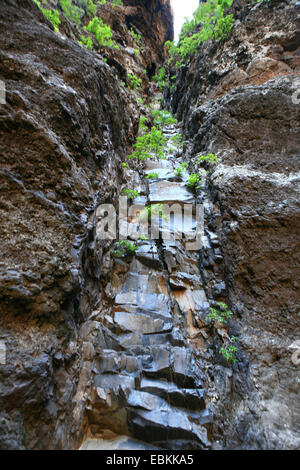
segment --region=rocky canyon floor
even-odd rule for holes
[[[181,64],[169,58],[164,44],[173,39],[173,20],[170,0],[126,0],[122,2],[54,1],[1,0],[0,11],[0,449],[87,450],[300,450],[300,300],[299,295],[300,197],[300,2],[292,0],[236,0],[226,2],[226,12],[233,17],[225,37],[203,41]],[[99,19],[106,24],[106,43],[94,32],[103,27]],[[198,34],[204,26],[199,22],[187,35]],[[60,21],[56,25],[52,11],[57,11]],[[121,214],[120,201],[128,210]],[[103,226],[110,236],[103,237]]]

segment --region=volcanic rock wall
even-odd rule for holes
[[[116,203],[121,184],[124,179],[121,163],[130,150],[137,132],[140,109],[132,92],[123,86],[117,74],[118,66],[106,64],[100,54],[91,52],[77,44],[77,30],[67,24],[62,24],[63,35],[54,33],[53,27],[31,0],[9,0],[0,4],[0,75],[6,86],[6,104],[0,106],[1,162],[1,185],[0,330],[0,339],[5,343],[7,352],[6,365],[0,365],[0,447],[6,449],[38,448],[47,449],[76,448],[85,430],[84,410],[90,378],[84,366],[84,359],[89,353],[79,337],[79,327],[101,301],[99,278],[106,244],[96,241],[96,207],[101,202]],[[126,67],[129,52],[123,61],[122,68]]]
[[[227,39],[218,43],[207,42],[177,75],[173,93],[166,92],[165,98],[170,108],[182,122],[187,141],[186,160],[191,162],[198,155],[214,152],[221,160],[218,165],[209,168],[209,191],[212,207],[206,214],[207,227],[219,236],[222,264],[211,263],[209,250],[203,252],[203,274],[211,299],[218,293],[215,288],[223,277],[229,304],[235,313],[235,320],[229,322],[231,334],[239,337],[241,356],[232,371],[222,365],[216,355],[211,374],[214,393],[214,435],[219,437],[226,449],[266,449],[299,448],[300,413],[299,390],[299,365],[292,360],[296,340],[299,340],[299,235],[300,231],[299,188],[300,179],[299,154],[299,129],[300,110],[299,103],[300,71],[299,2],[273,0],[254,5],[246,1],[234,2],[232,11],[237,21]]]

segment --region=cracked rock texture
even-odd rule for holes
[[[140,111],[133,93],[122,85],[116,74],[116,69],[105,63],[100,54],[90,52],[73,41],[76,36],[70,25],[61,25],[64,36],[55,34],[51,25],[31,0],[8,0],[0,5],[0,76],[6,86],[6,104],[0,106],[1,165],[0,173],[1,189],[0,215],[1,219],[0,294],[0,339],[7,345],[6,365],[0,365],[0,447],[4,449],[62,449],[77,448],[86,427],[85,408],[86,390],[91,379],[85,366],[93,351],[93,345],[82,341],[79,328],[97,305],[101,305],[100,278],[103,256],[107,243],[96,239],[96,207],[103,202],[116,203],[124,177],[120,163],[130,151],[136,135]]]
[[[211,231],[218,233],[222,261],[221,268],[230,306],[236,314],[235,320],[230,322],[229,333],[238,336],[243,356],[232,371],[216,362],[210,372],[215,396],[213,406],[215,415],[213,435],[228,449],[300,449],[300,438],[299,364],[292,361],[293,345],[300,338],[299,257],[300,211],[299,202],[300,174],[299,170],[300,126],[299,87],[300,7],[298,2],[273,0],[253,6],[251,2],[235,1],[232,9],[237,21],[227,39],[219,43],[205,45],[178,74],[173,94],[165,96],[170,108],[182,121],[186,140],[186,159],[191,162],[197,155],[213,152],[220,158],[220,163],[210,168],[209,187],[211,207],[205,219]],[[203,275],[208,288],[214,291],[215,276],[206,250]]]

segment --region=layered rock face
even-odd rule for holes
[[[299,20],[300,10],[299,3],[287,1],[272,1],[254,6],[249,2],[234,2],[233,12],[238,20],[227,39],[219,43],[205,45],[191,61],[178,75],[172,96],[165,95],[170,107],[182,121],[186,138],[191,141],[186,147],[186,159],[191,161],[198,155],[214,152],[220,159],[220,164],[210,168],[209,187],[211,206],[206,213],[207,227],[218,233],[223,261],[218,273],[207,249],[203,253],[203,274],[208,291],[213,298],[218,292],[213,288],[223,279],[230,305],[236,314],[236,320],[231,322],[229,332],[238,335],[243,354],[238,365],[233,367],[233,373],[216,361],[211,373],[216,399],[212,406],[215,412],[214,429],[215,437],[220,436],[227,449],[299,449],[299,364],[292,356],[295,341],[299,340],[299,214],[299,119],[300,115],[299,100]]]
[[[219,43],[207,43],[177,75],[174,90],[165,94],[165,102],[181,121],[186,141],[182,153],[177,125],[163,126],[166,160],[122,165],[132,150],[141,115],[151,123],[149,109],[140,103],[153,93],[150,80],[163,57],[162,44],[172,37],[172,20],[169,0],[124,0],[124,7],[98,5],[98,14],[110,25],[119,50],[95,44],[93,53],[78,44],[82,30],[64,18],[58,35],[32,0],[8,0],[0,8],[0,79],[6,85],[6,104],[0,106],[1,191],[0,328],[0,448],[5,449],[186,449],[299,449],[299,355],[294,355],[299,339],[299,116],[299,4],[281,0],[252,5],[251,1],[237,0],[231,9],[237,20],[227,39]],[[144,233],[145,213],[120,219],[119,227],[136,247],[136,252],[117,258],[113,241],[100,238],[105,211],[102,204],[118,205],[122,189],[130,187],[139,191],[135,205],[172,203],[181,209],[186,204],[204,209],[204,231],[200,230],[201,250],[187,248],[197,229],[193,218],[183,228],[180,216],[171,218],[174,232],[182,235],[173,241],[165,237],[170,220],[162,217],[155,227],[157,239],[148,240]],[[196,192],[187,191],[187,175],[178,177],[177,166],[187,161],[189,173],[200,169],[193,164],[196,156],[213,152],[221,161],[216,165],[205,164],[208,173]],[[208,309],[219,301],[228,303],[234,314],[227,327],[207,323]],[[232,367],[219,352],[233,334],[238,337],[237,361]],[[130,88],[129,73],[141,78],[140,101]],[[129,28],[141,35],[140,54],[133,51],[138,45]],[[57,0],[49,0],[46,5],[59,8]],[[3,364],[3,344],[7,351]]]
[[[113,68],[106,64],[100,55],[90,52],[65,36],[55,34],[51,25],[31,0],[9,0],[0,6],[1,41],[1,79],[6,85],[6,104],[0,107],[1,131],[1,316],[1,339],[6,345],[6,365],[1,365],[0,405],[0,448],[69,448],[76,447],[85,428],[84,410],[86,397],[84,391],[91,377],[85,375],[83,346],[78,334],[80,325],[101,302],[101,285],[99,281],[103,256],[107,242],[96,241],[96,208],[100,202],[115,203],[124,177],[120,163],[129,152],[138,128],[139,110],[134,95],[122,85]],[[67,36],[76,37],[76,32],[69,28]]]

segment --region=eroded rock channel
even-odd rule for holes
[[[182,64],[169,61],[163,45],[173,39],[173,18],[169,0],[102,2],[92,14],[85,0],[70,2],[76,10],[64,10],[59,0],[40,3],[29,0],[8,0],[0,5],[0,132],[1,144],[0,193],[1,240],[0,278],[0,449],[161,449],[184,450],[237,449],[300,449],[299,350],[299,128],[299,2],[286,0],[234,0],[225,11],[233,17],[230,32],[220,40],[207,40]],[[143,125],[152,129],[156,110],[166,108],[178,119],[159,123],[164,148],[146,158],[130,159]],[[100,233],[108,203],[117,209],[124,198],[130,211],[117,222],[118,236],[103,238]],[[106,44],[97,41],[89,22],[94,14],[112,30]],[[61,23],[56,24],[42,8],[57,9]],[[164,75],[159,79],[160,66],[165,65]],[[118,243],[120,233],[128,245]]]

